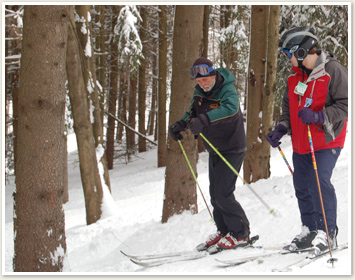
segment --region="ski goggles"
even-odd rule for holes
[[[200,64],[202,65],[196,65],[192,67],[191,67],[190,71],[192,78],[196,78],[199,73],[202,76],[206,76],[210,74],[214,70],[213,66],[209,66],[205,64]]]
[[[285,55],[287,59],[291,59],[292,57],[292,53],[293,53],[300,47],[297,45],[295,46],[290,49],[291,50],[284,48],[281,50],[284,55]]]

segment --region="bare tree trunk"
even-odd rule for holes
[[[126,107],[127,101],[128,90],[127,79],[127,73],[120,71],[120,76],[119,74],[120,79],[119,94],[119,99],[118,118],[121,120],[125,123],[127,123],[126,110],[127,112],[127,105]],[[123,136],[123,132],[124,126],[119,124],[117,128],[117,135],[116,139],[118,140],[122,140]]]
[[[87,94],[89,99],[90,105],[89,109],[91,113],[91,118],[93,125],[93,135],[95,139],[95,147],[99,149],[104,147],[104,139],[100,108],[99,94],[96,77],[96,69],[92,36],[90,9],[90,5],[79,5],[75,7],[80,19],[76,24],[77,32],[83,52],[83,63],[85,68],[83,70],[84,80],[86,87]],[[103,168],[104,174],[104,182],[111,192],[110,182],[106,158],[105,154],[104,154],[99,160]]]
[[[111,71],[110,88],[108,100],[108,110],[111,115],[116,116],[117,101],[118,93],[118,83],[119,79],[118,72],[118,66],[117,55],[114,51],[111,56]],[[114,155],[115,131],[115,127],[116,127],[114,118],[109,115],[108,117],[106,141],[106,156],[108,167],[108,169],[113,169]],[[114,44],[113,48],[117,50],[117,44]]]
[[[63,161],[64,167],[64,178],[63,195],[63,204],[67,203],[69,200],[69,192],[68,173],[68,159],[67,140],[67,135],[63,135],[64,140],[63,147],[64,151],[65,149],[64,158],[64,163]]]
[[[199,6],[193,5],[189,6],[183,5],[176,5],[173,41],[173,59],[170,113],[169,123],[171,124],[181,118],[189,107],[195,84],[194,80],[190,79],[189,74],[189,69],[197,58],[201,55],[203,33],[203,6]],[[185,210],[189,210],[194,213],[198,213],[197,202],[196,184],[183,155],[178,143],[169,136],[168,145],[168,151],[165,181],[165,201],[164,199],[162,222],[164,223],[168,221],[169,217],[181,213]],[[184,138],[182,142],[194,170],[196,173],[197,149],[197,144],[192,134],[189,132],[184,134]]]
[[[137,73],[130,73],[130,80],[129,78],[130,84],[129,100],[128,115],[128,122],[127,124],[131,127],[135,129],[136,125],[136,121],[137,99]],[[135,133],[130,130],[126,129],[127,145],[127,152],[128,158],[130,161],[130,156],[134,154],[135,154],[136,150],[136,137]]]
[[[153,135],[154,133],[155,123],[156,123],[155,119],[157,112],[156,108],[158,91],[158,82],[157,78],[158,74],[158,60],[156,55],[154,55],[153,58],[153,68],[152,87],[151,106],[149,116],[148,126],[147,131],[148,131],[148,135]]]
[[[247,118],[247,153],[244,162],[244,174],[246,182],[255,182],[263,178],[268,178],[264,171],[261,164],[265,159],[261,149],[262,145],[259,140],[260,136],[261,124],[260,113],[262,109],[262,99],[266,74],[265,69],[267,45],[267,31],[269,12],[269,6],[265,5],[264,6],[252,5],[251,35],[250,56],[249,69],[248,101]]]
[[[69,6],[42,6],[30,5],[24,7],[23,43],[21,63],[21,76],[19,97],[18,128],[18,151],[16,181],[16,189],[14,193],[14,253],[13,268],[15,272],[60,272],[63,268],[63,262],[66,251],[65,220],[63,209],[64,161],[66,150],[63,149],[66,93],[65,86],[66,77],[65,63],[69,16]]]
[[[142,20],[142,24],[139,32],[142,43],[142,53],[144,57],[144,61],[139,67],[139,75],[138,98],[138,130],[141,134],[146,135],[145,122],[146,98],[146,70],[148,53],[147,48],[147,37],[146,33],[147,25],[147,15],[146,8],[142,5],[140,9],[140,13]],[[146,147],[146,141],[143,137],[138,137],[138,152],[145,152],[147,148]]]
[[[262,158],[260,162],[260,168],[262,171],[262,178],[269,178],[271,173],[270,172],[270,145],[266,139],[266,135],[272,130],[273,119],[274,103],[274,98],[276,87],[277,58],[278,49],[274,46],[278,46],[279,36],[279,29],[280,5],[270,5],[270,13],[268,25],[268,37],[267,66],[265,90],[263,95],[262,104],[262,132],[260,136],[261,140],[261,152]]]
[[[110,30],[106,31],[105,26],[106,28],[106,15],[105,17],[106,9],[106,5],[100,5],[95,7],[98,13],[97,20],[100,24],[99,33],[96,37],[96,47],[100,53],[100,55],[96,56],[97,66],[97,79],[102,88],[102,91],[99,91],[100,115],[101,123],[103,128],[104,122],[103,124],[104,118],[104,112],[105,96],[106,80],[107,57],[108,57],[107,53],[108,47],[105,43],[107,38],[107,34]]]
[[[82,63],[80,58],[79,43],[75,34],[74,12],[72,11],[71,15],[72,19],[72,28],[69,28],[67,55],[67,71],[70,101],[71,103],[74,122],[74,129],[77,140],[81,178],[84,192],[86,209],[86,220],[88,225],[96,222],[101,216],[101,208],[103,193],[98,167],[94,140],[93,135],[93,129],[91,123],[89,112],[89,106],[83,76],[83,72],[81,67]]]
[[[204,9],[203,28],[203,48],[202,57],[208,58],[208,54],[209,36],[209,22],[210,10],[209,12],[210,6],[205,4]],[[205,146],[204,148],[202,137],[199,137],[198,140],[198,153],[204,152],[205,150]]]
[[[116,41],[111,42],[110,46],[111,52],[109,69],[110,67],[110,82],[109,80],[110,86],[108,92],[109,92],[107,100],[109,113],[116,117],[117,105],[117,101],[119,94],[118,89],[119,91],[119,82],[120,78],[119,74],[118,57],[117,50],[118,46]],[[107,123],[106,142],[106,157],[107,161],[108,169],[113,169],[115,146],[115,133],[116,123],[113,117],[112,118],[109,114]],[[117,19],[116,17],[111,17],[112,28],[112,32]]]
[[[166,93],[167,85],[166,81],[167,77],[167,23],[166,6],[161,4],[159,15],[159,69],[158,92],[158,134],[157,132],[158,140],[158,167],[166,166],[167,149],[166,120],[166,109],[167,91]]]

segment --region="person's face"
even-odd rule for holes
[[[213,87],[215,83],[215,80],[216,76],[209,76],[207,77],[202,77],[196,78],[196,80],[200,87],[206,92],[210,91]]]
[[[292,58],[291,56],[290,62],[291,62],[293,66],[298,67],[298,63],[297,59],[294,54],[293,52],[292,54]]]

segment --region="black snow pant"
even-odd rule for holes
[[[241,238],[248,237],[250,232],[249,226],[249,222],[241,205],[236,200],[234,194],[237,176],[218,155],[209,154],[209,171],[210,189],[211,203],[214,208],[213,213],[214,220],[217,226],[217,230],[224,234],[230,233],[234,238]],[[227,153],[223,155],[230,164],[239,172],[246,153],[245,151],[240,153]]]

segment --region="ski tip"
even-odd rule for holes
[[[137,265],[140,265],[138,262],[133,259],[130,259],[130,261]]]
[[[127,256],[126,252],[125,254],[122,250],[119,251],[125,256]]]

